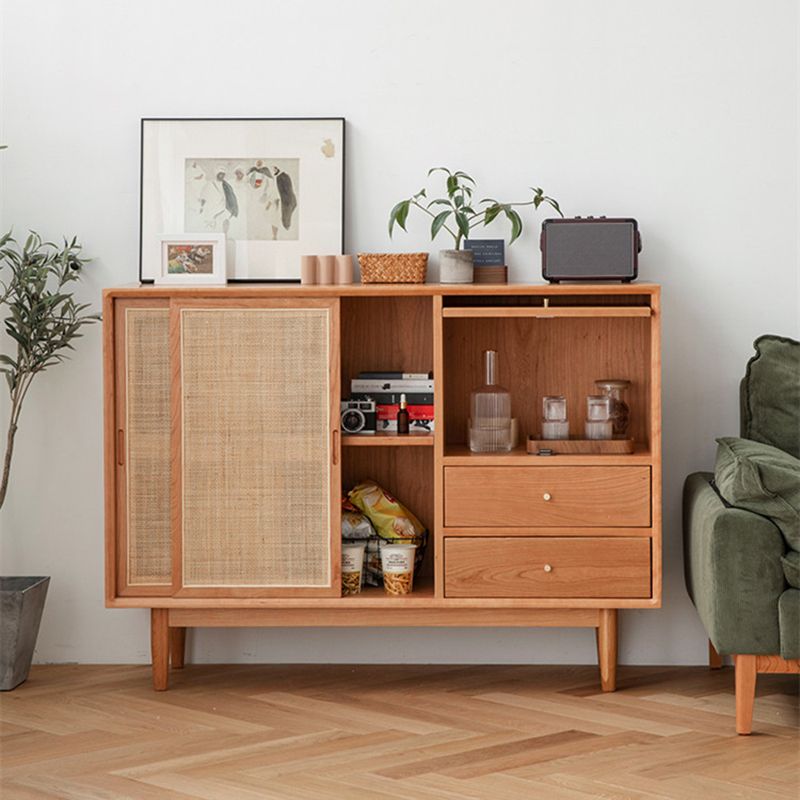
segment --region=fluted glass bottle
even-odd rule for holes
[[[497,383],[497,351],[489,350],[484,352],[485,384],[471,392],[469,442],[470,451],[478,453],[497,452],[509,452],[512,448],[511,413],[510,393]]]

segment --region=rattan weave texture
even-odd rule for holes
[[[359,253],[358,258],[361,271],[361,279],[363,283],[426,283],[428,254],[424,253]]]
[[[125,367],[127,416],[126,425],[128,584],[133,585],[165,585],[171,582],[170,493],[170,394],[169,309],[128,308],[125,313],[126,362]]]
[[[182,409],[183,419],[183,582],[186,587],[239,586],[277,587],[282,586],[318,587],[330,585],[330,476],[329,311],[325,309],[233,309],[182,309],[181,322]]]

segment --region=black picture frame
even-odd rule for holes
[[[139,234],[138,277],[140,284],[154,284],[154,279],[143,277],[143,231],[144,209],[144,154],[145,124],[153,122],[315,122],[340,122],[342,126],[341,135],[341,218],[339,251],[345,254],[346,187],[346,137],[347,128],[345,116],[333,116],[331,117],[141,117],[139,129]],[[300,283],[300,278],[242,278],[232,277],[227,279],[227,283],[262,283],[267,284]]]

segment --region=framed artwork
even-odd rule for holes
[[[161,236],[175,231],[194,235],[224,234],[228,279],[232,281],[299,281],[301,256],[310,253],[341,254],[344,246],[344,118],[221,119],[164,119],[146,118],[141,121],[140,281],[152,281],[161,275]]]
[[[159,243],[160,259],[158,274],[154,278],[155,284],[214,285],[223,285],[227,282],[226,269],[226,238],[224,234],[163,234],[156,237]]]

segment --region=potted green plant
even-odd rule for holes
[[[81,246],[74,237],[60,246],[42,240],[38,234],[32,232],[20,247],[10,232],[0,237],[0,308],[11,348],[0,354],[0,371],[4,374],[10,397],[9,415],[0,483],[0,510],[4,504],[8,489],[12,457],[23,404],[33,381],[41,372],[64,361],[84,326],[98,321],[101,315],[87,312],[88,304],[76,303],[69,286],[80,279],[82,267],[88,260],[80,257]],[[0,577],[0,690],[12,689],[27,679],[49,583],[49,577]]]
[[[504,203],[492,198],[485,198],[475,203],[473,197],[476,186],[474,179],[462,171],[452,171],[445,167],[436,167],[428,171],[429,178],[434,172],[443,172],[446,176],[446,196],[428,200],[425,187],[409,198],[397,203],[390,212],[388,235],[392,236],[395,224],[406,231],[406,221],[411,207],[417,208],[431,218],[431,237],[433,241],[442,230],[453,237],[455,248],[440,251],[440,280],[444,283],[470,283],[473,279],[472,252],[460,249],[464,238],[469,238],[473,229],[480,225],[486,226],[503,214],[511,224],[510,246],[523,232],[523,219],[516,209],[525,206],[532,206],[537,210],[543,203],[550,206],[563,218],[559,204],[554,198],[547,196],[541,188],[531,187],[534,196],[528,201]]]

